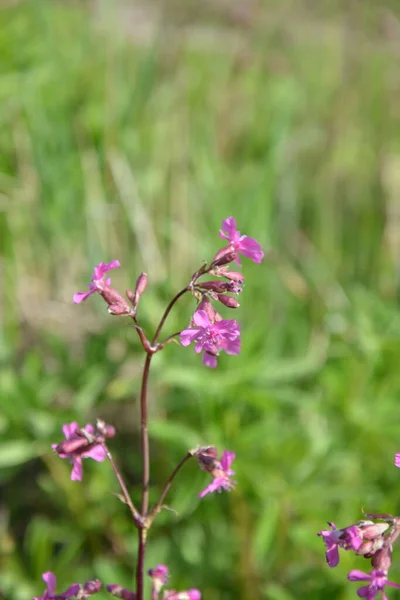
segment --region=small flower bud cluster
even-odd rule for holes
[[[102,421],[98,419],[96,427],[90,424],[81,429],[76,421],[62,426],[62,429],[66,439],[58,444],[52,444],[52,448],[60,458],[67,458],[73,466],[71,474],[71,480],[81,481],[83,476],[83,471],[82,458],[91,458],[97,462],[101,462],[105,460],[107,456],[106,451],[104,446],[106,439],[115,435],[115,427],[106,424]]]
[[[64,592],[56,594],[56,586],[57,580],[55,574],[50,571],[43,574],[42,578],[46,584],[46,589],[41,597],[34,598],[33,600],[67,600],[70,598],[74,598],[77,600],[85,600],[102,589],[102,583],[98,579],[89,581],[84,584],[75,583],[68,587]]]
[[[217,357],[222,350],[231,355],[240,354],[240,328],[236,320],[226,320],[212,307],[211,300],[217,301],[229,308],[235,309],[240,306],[239,301],[230,294],[237,295],[242,292],[244,277],[240,272],[230,271],[226,265],[234,261],[240,266],[239,253],[248,257],[256,263],[261,263],[264,253],[256,240],[240,234],[236,227],[236,221],[232,216],[223,221],[219,236],[229,241],[228,245],[218,251],[212,260],[209,267],[202,269],[196,273],[192,282],[192,291],[199,303],[190,323],[190,327],[181,332],[180,339],[182,345],[187,346],[195,341],[195,349],[197,353],[203,352],[203,364],[210,367],[217,367]],[[214,279],[206,281],[198,281],[199,277],[207,274],[227,280]]]
[[[322,536],[326,549],[326,559],[329,567],[336,567],[339,562],[339,549],[352,550],[355,554],[371,560],[372,571],[367,573],[355,569],[348,574],[349,581],[368,581],[368,585],[359,588],[358,595],[372,600],[376,598],[378,591],[384,592],[384,586],[400,588],[400,585],[389,581],[387,575],[391,564],[392,544],[400,532],[400,518],[385,514],[370,514],[366,520],[362,520],[357,523],[338,530],[333,523],[327,523],[332,530],[323,530],[316,535]]]
[[[97,292],[104,299],[108,306],[108,313],[118,316],[122,315],[135,316],[140,298],[147,286],[147,275],[143,272],[137,279],[135,290],[127,290],[126,294],[131,306],[127,302],[119,292],[111,287],[111,280],[109,277],[105,278],[106,274],[111,270],[120,267],[119,260],[113,260],[109,263],[101,263],[95,267],[94,271],[88,292],[76,292],[73,297],[73,302],[78,304],[85,300],[91,295]]]

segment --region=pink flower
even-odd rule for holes
[[[163,600],[201,600],[201,594],[199,590],[195,589],[191,589],[186,591],[177,592],[174,590],[170,590],[164,593]]]
[[[195,351],[199,353],[204,350],[203,359],[203,364],[213,368],[217,366],[217,356],[222,349],[229,354],[240,354],[240,331],[238,323],[234,320],[220,320],[213,323],[205,310],[197,310],[193,316],[193,321],[196,326],[183,330],[180,334],[180,340],[182,345],[187,346],[195,340]]]
[[[106,425],[100,437],[92,425],[88,424],[81,430],[77,422],[73,422],[68,424],[63,425],[62,429],[65,436],[66,440],[58,444],[51,444],[54,451],[62,458],[68,458],[71,462],[73,466],[71,474],[71,480],[81,481],[83,474],[82,458],[91,458],[96,461],[101,462],[106,459],[106,453],[100,442],[106,437],[112,437],[115,433],[115,429]]]
[[[236,227],[236,219],[233,217],[229,217],[222,222],[222,227],[220,231],[220,237],[229,240],[229,249],[235,253],[235,262],[239,265],[241,264],[237,255],[241,254],[249,258],[254,262],[258,264],[262,261],[264,254],[258,242],[254,239],[240,233]]]
[[[199,462],[202,469],[207,471],[212,475],[213,480],[203,491],[199,493],[199,497],[203,498],[206,494],[215,492],[216,491],[221,492],[223,489],[229,491],[233,489],[236,483],[231,478],[235,473],[230,467],[236,455],[235,452],[224,450],[220,461],[216,460],[210,461],[209,464],[203,460],[201,455],[198,456]]]
[[[396,467],[400,467],[400,453],[396,453],[398,454],[395,454],[395,465]]]
[[[81,586],[77,583],[72,584],[66,591],[60,594],[56,594],[55,590],[56,586],[56,577],[54,573],[50,572],[47,572],[42,575],[42,578],[46,584],[47,587],[42,596],[34,598],[33,600],[64,600],[72,597],[76,595],[79,591]]]
[[[322,537],[326,547],[326,559],[329,566],[334,568],[339,562],[339,547],[347,550],[352,549],[356,551],[362,545],[363,541],[362,533],[359,527],[354,525],[343,529],[338,530],[333,523],[329,522],[328,525],[331,527],[332,531],[327,530],[323,530],[317,534],[317,535]]]
[[[152,579],[152,600],[157,600],[162,587],[168,583],[169,571],[168,567],[162,564],[158,564],[155,568],[149,570],[148,573]]]
[[[357,570],[353,570],[348,575],[348,579],[351,581],[370,581],[369,585],[360,587],[357,591],[358,597],[365,598],[368,600],[375,600],[380,592],[382,592],[382,599],[387,600],[387,597],[384,592],[384,587],[387,586],[400,589],[400,584],[389,582],[385,573],[379,570],[372,570],[370,574]]]
[[[104,279],[107,272],[113,269],[120,267],[120,264],[118,260],[113,260],[109,263],[101,263],[95,267],[91,282],[89,285],[89,292],[78,292],[73,295],[73,303],[79,304],[92,294],[96,292],[103,292],[111,283],[111,278]]]

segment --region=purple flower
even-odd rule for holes
[[[230,467],[236,455],[235,452],[224,450],[220,461],[215,460],[208,465],[207,465],[199,460],[200,465],[203,470],[207,470],[213,477],[213,481],[203,491],[199,493],[199,497],[203,498],[206,494],[211,493],[216,491],[221,492],[223,489],[229,491],[233,489],[236,482],[231,479],[231,478],[235,473]]]
[[[220,320],[213,323],[205,310],[197,310],[193,316],[193,321],[196,327],[187,328],[180,333],[180,341],[183,346],[187,346],[195,340],[195,351],[199,353],[204,350],[203,359],[203,364],[213,368],[217,366],[217,356],[222,349],[229,354],[240,354],[240,329],[236,320]]]
[[[370,574],[357,570],[353,570],[348,575],[348,579],[351,581],[370,581],[368,585],[360,587],[357,591],[358,597],[365,598],[368,600],[375,600],[380,592],[382,592],[382,599],[387,600],[387,597],[384,592],[384,587],[387,586],[400,589],[400,584],[389,582],[385,573],[379,570],[372,570]]]
[[[178,592],[174,590],[170,590],[166,592],[163,597],[163,600],[201,600],[201,594],[199,590],[195,589],[190,589],[190,590]]]
[[[136,600],[136,594],[133,592],[122,587],[122,586],[115,584],[109,584],[111,585],[107,585],[106,590],[114,596],[123,600]]]
[[[32,600],[64,600],[72,597],[76,595],[79,591],[81,586],[77,583],[72,584],[66,591],[60,594],[56,594],[55,590],[56,586],[56,577],[54,573],[50,572],[47,572],[42,575],[42,578],[46,584],[47,588],[41,597],[37,597]]]
[[[168,584],[169,571],[168,567],[162,564],[158,564],[155,568],[153,568],[148,571],[148,575],[152,578],[152,600],[157,600],[159,593],[164,585]]]
[[[220,231],[220,237],[229,240],[229,247],[235,254],[235,262],[239,265],[241,264],[237,255],[241,254],[249,258],[254,262],[258,264],[262,261],[264,254],[258,242],[254,239],[240,233],[236,227],[236,219],[233,217],[229,217],[222,222],[222,227]]]
[[[104,279],[107,272],[113,269],[120,267],[120,264],[118,260],[113,260],[109,263],[101,263],[95,267],[91,282],[89,285],[89,292],[78,292],[73,295],[73,302],[78,304],[85,300],[92,294],[96,292],[103,292],[111,283],[111,278]]]
[[[395,465],[396,467],[400,467],[400,453],[396,453],[398,454],[395,454]]]
[[[339,562],[339,547],[343,548],[347,550],[352,549],[356,551],[362,545],[363,541],[362,533],[359,527],[354,525],[343,529],[338,530],[333,523],[329,522],[328,524],[332,530],[323,530],[317,534],[317,535],[322,537],[326,547],[326,559],[329,566],[334,568]]]
[[[54,451],[62,458],[68,458],[73,466],[71,474],[71,480],[82,481],[83,471],[82,458],[91,458],[99,462],[106,460],[106,452],[102,446],[97,440],[102,439],[95,435],[95,430],[93,426],[88,423],[82,431],[76,421],[68,424],[63,425],[62,429],[65,436],[66,440],[58,444],[51,444]],[[112,437],[116,431],[109,426],[105,426],[110,428],[108,437]],[[90,441],[92,437],[94,441]]]

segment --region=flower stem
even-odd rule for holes
[[[153,347],[157,343],[159,336],[167,318],[171,310],[180,297],[184,295],[190,289],[188,285],[179,292],[175,296],[170,302],[164,312],[156,331],[151,344]]]
[[[186,462],[188,460],[192,457],[192,454],[188,452],[184,457],[178,464],[173,471],[165,484],[164,488],[158,501],[152,510],[148,518],[147,523],[148,527],[150,527],[153,520],[156,515],[160,512],[161,506],[170,488],[175,477],[181,468]]]
[[[142,526],[142,519],[139,513],[135,507],[132,501],[122,476],[117,465],[114,460],[110,451],[105,443],[103,443],[102,446],[113,469],[118,481],[122,491],[125,501],[128,506],[130,510],[135,524],[138,528]]]

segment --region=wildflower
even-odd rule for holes
[[[152,599],[157,600],[159,593],[164,585],[166,585],[168,582],[169,571],[167,566],[162,564],[158,564],[155,568],[149,570],[148,573],[152,579]]]
[[[225,450],[224,451],[220,460],[216,460],[216,454],[214,446],[207,448],[201,448],[197,451],[193,453],[197,458],[201,468],[211,474],[213,478],[213,480],[203,491],[199,493],[199,497],[202,498],[207,494],[217,491],[221,492],[224,489],[228,491],[232,490],[234,487],[236,482],[231,479],[231,478],[235,473],[230,467],[236,455],[235,453]]]
[[[396,467],[400,467],[400,453],[396,453],[398,454],[395,454],[395,465]]]
[[[47,587],[42,596],[34,598],[33,600],[65,600],[74,596],[78,593],[80,589],[80,585],[77,583],[72,584],[66,591],[60,594],[56,594],[55,590],[56,586],[56,575],[52,572],[47,572],[42,575],[42,578],[46,584]]]
[[[375,600],[377,597],[379,592],[382,592],[382,600],[388,600],[383,590],[387,584],[387,586],[400,589],[400,584],[389,582],[385,573],[385,572],[378,570],[372,570],[370,574],[357,570],[353,570],[348,575],[348,579],[351,581],[369,581],[369,584],[358,589],[357,593],[359,597],[369,600]]]
[[[195,589],[191,589],[186,591],[177,592],[174,590],[169,590],[164,593],[163,600],[201,600],[201,594],[199,590]]]
[[[120,264],[118,260],[113,260],[109,263],[101,263],[95,267],[91,282],[89,285],[89,292],[78,292],[74,294],[73,299],[74,303],[78,304],[85,300],[92,294],[96,292],[102,294],[111,283],[111,278],[104,279],[104,277],[108,271],[120,267]]]
[[[110,584],[112,585],[107,585],[106,590],[114,596],[123,600],[136,600],[136,594],[133,592],[122,587],[122,586],[115,584]]]
[[[326,553],[326,559],[329,566],[334,568],[339,562],[339,547],[343,548],[347,550],[352,549],[357,551],[363,542],[362,533],[359,527],[354,525],[343,529],[338,530],[333,523],[329,522],[328,524],[332,530],[323,530],[316,535],[323,537],[322,538],[327,548]]]
[[[73,466],[71,474],[71,480],[82,481],[83,471],[82,458],[91,458],[99,462],[106,460],[106,452],[101,444],[106,437],[111,437],[116,434],[114,428],[110,426],[104,426],[103,433],[99,434],[92,425],[88,424],[81,430],[77,422],[73,422],[68,424],[63,425],[62,429],[66,439],[62,442],[58,444],[52,444],[53,450],[62,458],[68,458],[71,462]]]
[[[240,331],[238,323],[234,320],[220,320],[215,322],[210,320],[209,314],[203,310],[197,310],[193,316],[193,320],[195,327],[187,328],[180,333],[180,341],[183,346],[187,346],[195,341],[195,351],[198,353],[204,351],[203,358],[203,364],[213,368],[217,366],[217,356],[222,349],[229,354],[240,354]]]
[[[81,588],[77,595],[77,600],[86,600],[90,596],[100,591],[102,587],[102,583],[100,580],[96,579],[97,580],[91,580],[86,582]]]
[[[229,217],[223,221],[221,230],[220,231],[220,237],[229,240],[229,247],[230,251],[234,252],[235,256],[234,260],[239,265],[241,264],[237,255],[241,254],[249,258],[254,262],[258,264],[262,261],[264,254],[258,242],[254,239],[240,233],[236,227],[236,219],[233,217]]]

